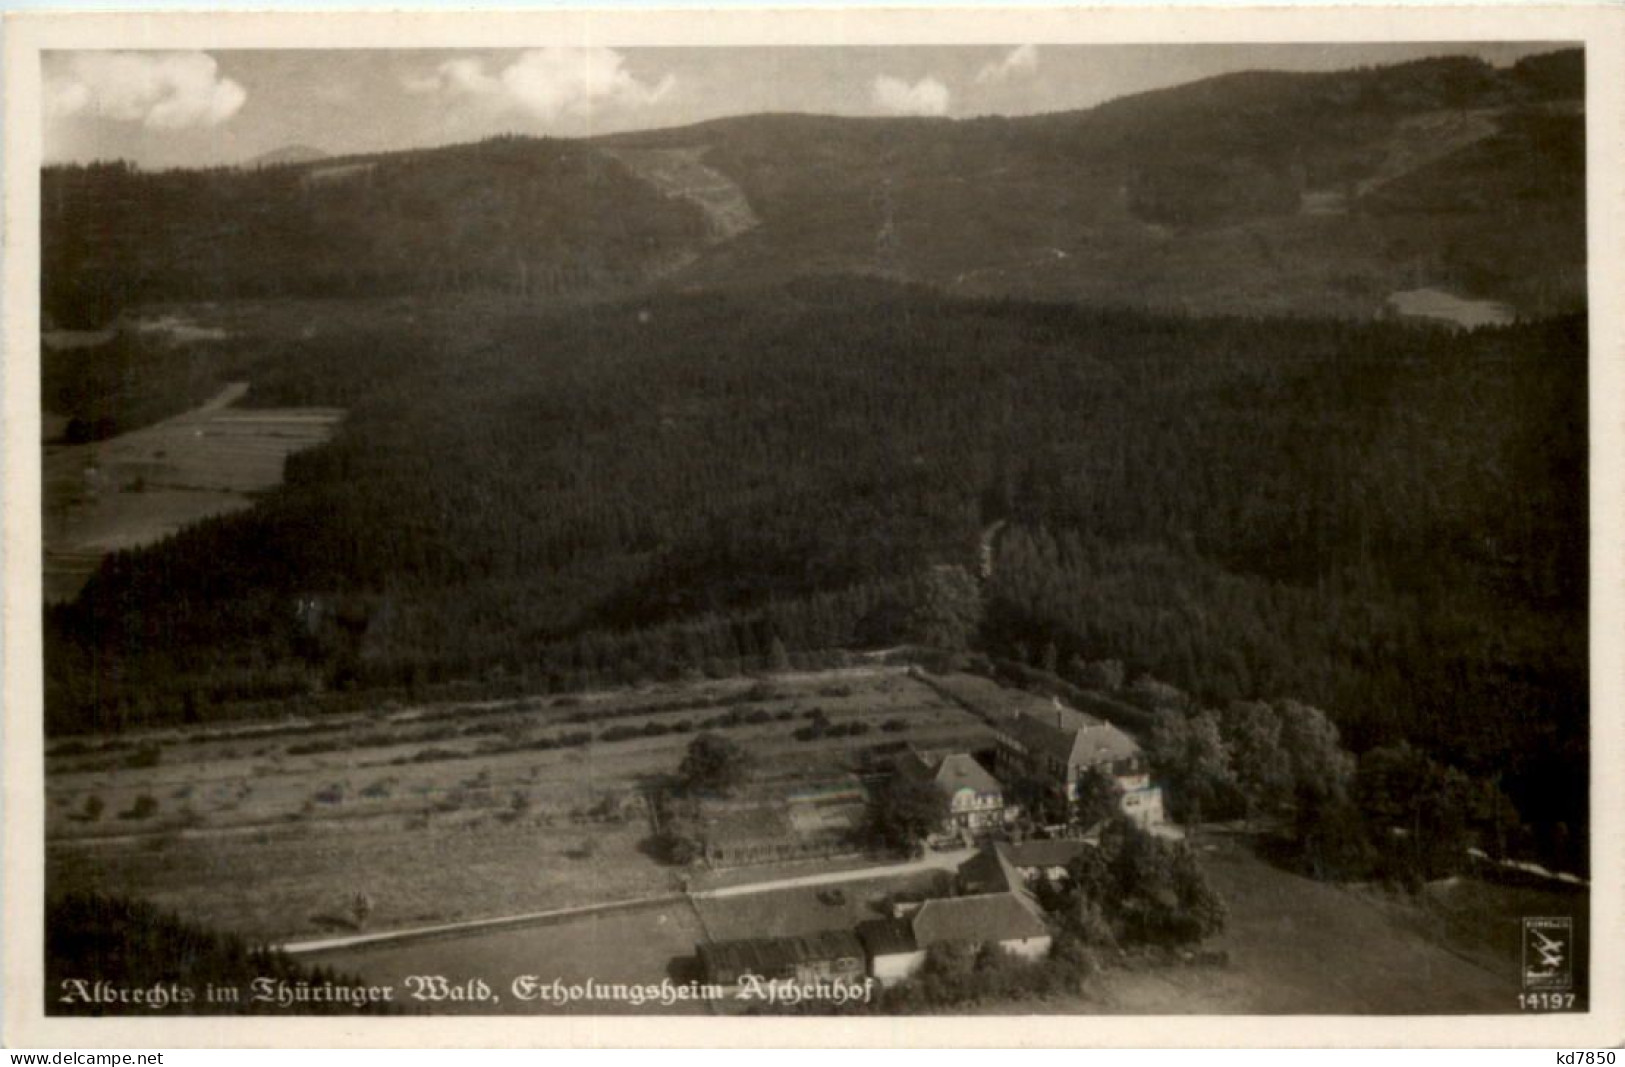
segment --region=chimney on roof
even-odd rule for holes
[[[1062,705],[1057,695],[1052,697],[1052,701],[1055,711],[1055,724],[1058,731],[1064,729],[1062,710]]]

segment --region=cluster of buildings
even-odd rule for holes
[[[937,841],[983,842],[977,852],[956,869],[951,895],[890,904],[889,913],[809,935],[717,941],[698,945],[697,952],[706,981],[725,986],[737,985],[745,977],[807,985],[875,980],[884,986],[915,975],[935,945],[996,946],[1020,958],[1039,959],[1048,953],[1052,936],[1033,890],[1038,882],[1066,879],[1068,864],[1082,849],[1093,847],[1091,835],[1016,841],[1005,839],[1022,812],[1007,786],[1018,782],[1048,790],[1067,803],[1076,800],[1085,775],[1103,770],[1119,788],[1121,812],[1148,830],[1163,823],[1162,795],[1137,744],[1121,729],[1052,701],[1035,700],[1003,715],[983,715],[994,729],[995,745],[991,768],[963,751],[929,755],[910,749],[898,760],[897,772],[930,782],[946,796],[949,812]]]
[[[1162,792],[1152,781],[1148,763],[1136,742],[1121,729],[1053,701],[1030,704],[990,719],[995,735],[995,755],[991,771],[967,753],[952,753],[930,758],[917,753],[900,765],[900,772],[928,778],[948,796],[950,813],[942,832],[945,838],[978,839],[1017,821],[1021,813],[1007,786],[1021,781],[1036,783],[1069,804],[1078,798],[1080,783],[1091,771],[1104,771],[1118,787],[1122,813],[1147,830],[1164,823]]]
[[[892,903],[889,914],[855,922],[849,927],[793,936],[716,941],[697,945],[697,954],[705,981],[726,987],[738,985],[747,977],[805,985],[860,982],[870,977],[887,986],[915,975],[923,965],[930,949],[937,945],[992,946],[1029,961],[1044,958],[1051,946],[1051,933],[1032,890],[1037,880],[1065,877],[1066,863],[1089,844],[1079,839],[1019,843],[989,843],[959,867],[954,880],[955,895]]]

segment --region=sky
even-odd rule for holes
[[[1335,70],[1448,54],[1471,54],[1502,65],[1557,44],[1047,45],[1012,43],[996,46],[711,48],[538,48],[499,50],[84,51],[47,53],[44,63],[45,158],[50,163],[126,158],[145,168],[236,164],[287,146],[302,144],[336,155],[467,142],[500,133],[570,137],[682,125],[724,116],[766,112],[803,112],[848,115],[1011,116],[1091,107],[1111,98],[1241,70]]]

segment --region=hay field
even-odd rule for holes
[[[334,408],[238,409],[231,406],[249,390],[246,383],[232,383],[204,405],[172,418],[102,441],[73,445],[47,445],[44,450],[42,491],[44,510],[44,595],[47,603],[73,598],[107,553],[154,543],[190,523],[251,506],[253,495],[280,484],[288,455],[325,442],[344,413]]]
[[[759,788],[776,789],[848,769],[872,745],[905,741],[924,747],[976,747],[988,737],[980,722],[898,668],[865,668],[754,679],[678,683],[570,696],[475,704],[380,708],[363,713],[58,741],[47,750],[48,877],[53,888],[97,887],[149,898],[206,922],[257,937],[284,939],[348,930],[345,905],[357,891],[374,898],[370,928],[384,929],[661,894],[679,888],[681,873],[648,855],[651,827],[642,789],[675,769],[695,732],[715,728],[755,757]],[[835,726],[861,721],[874,727],[862,736],[794,738],[815,707]]]

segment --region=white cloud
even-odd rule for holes
[[[148,128],[170,130],[218,125],[236,114],[248,97],[245,89],[236,81],[221,76],[216,59],[203,52],[80,52],[69,55],[60,70],[47,77],[46,102],[48,116],[63,117],[84,114],[118,121],[139,122]]]
[[[932,77],[925,77],[911,85],[905,80],[881,74],[874,80],[871,94],[874,104],[887,111],[900,114],[941,116],[948,111],[951,93],[943,83]]]
[[[482,58],[461,58],[445,61],[426,76],[405,78],[403,84],[408,91],[484,100],[496,106],[516,109],[547,120],[567,114],[584,116],[599,106],[634,108],[656,103],[670,92],[676,81],[671,74],[652,86],[633,75],[618,52],[608,48],[549,48],[524,51],[507,66],[492,70]]]
[[[974,80],[979,84],[996,84],[1001,83],[1018,74],[1027,74],[1033,72],[1038,67],[1038,54],[1036,46],[1032,44],[1024,44],[1016,47],[999,59],[989,63],[980,69]]]

